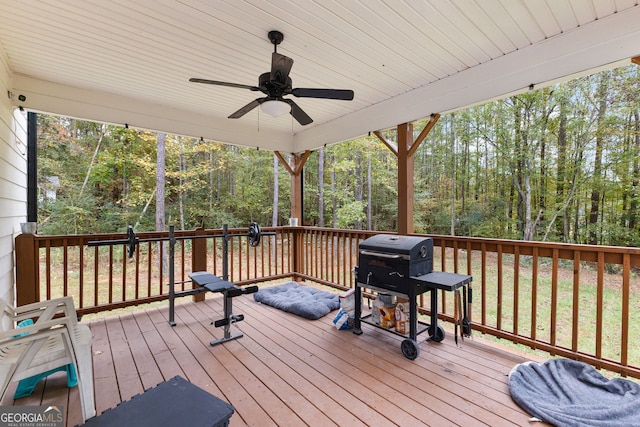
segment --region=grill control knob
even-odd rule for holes
[[[420,254],[421,258],[425,258],[427,255],[427,247],[423,245],[420,249]]]

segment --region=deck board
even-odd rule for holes
[[[471,339],[456,344],[449,334],[442,343],[420,342],[420,355],[413,361],[403,358],[400,349],[401,338],[364,324],[363,335],[357,336],[350,331],[335,330],[331,314],[314,322],[256,303],[250,295],[234,298],[234,313],[244,313],[245,320],[232,328],[234,333],[241,329],[245,337],[212,347],[208,343],[223,336],[223,329],[210,325],[222,314],[222,298],[217,294],[209,294],[204,302],[194,303],[186,298],[176,301],[176,326],[168,325],[168,306],[153,307],[93,320],[89,323],[92,331],[96,406],[98,413],[177,375],[232,404],[236,411],[231,420],[230,426],[302,425],[377,426],[409,425],[454,426],[508,426],[529,425],[529,417],[510,399],[506,375],[514,365],[525,360],[521,357]],[[55,404],[67,407],[67,426],[81,423],[77,388],[67,389],[64,374],[58,373],[41,382],[32,396],[14,401],[6,395],[2,404],[26,405]]]

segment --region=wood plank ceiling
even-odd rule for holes
[[[530,84],[541,85],[595,69],[617,66],[640,54],[640,8],[635,0],[153,0],[0,0],[0,63],[9,68],[12,103],[30,109],[198,137],[240,145],[294,152],[312,149],[438,113],[447,112],[526,89]],[[256,86],[258,75],[269,70],[272,49],[266,33],[276,28],[285,34],[278,52],[295,59],[291,75],[294,87],[354,89],[354,101],[293,98],[315,121],[303,128],[288,115],[277,119],[255,110],[237,120],[226,117],[256,97],[256,92],[235,88],[188,83],[190,76]]]

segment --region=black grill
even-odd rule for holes
[[[433,268],[433,239],[426,237],[381,234],[370,237],[359,244],[359,262],[357,272],[357,281],[365,286],[369,285],[405,294],[411,294],[416,284],[410,278],[424,275],[430,273]]]

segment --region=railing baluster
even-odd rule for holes
[[[99,303],[99,247],[95,246],[94,249],[94,290],[93,288],[94,296],[94,306],[98,307]]]
[[[122,246],[122,274],[121,289],[122,287],[121,301],[126,301],[127,274],[127,248],[126,246]]]
[[[623,366],[628,366],[629,322],[629,311],[630,303],[629,305],[630,289],[630,255],[625,253],[623,256],[623,271],[622,294],[621,342],[621,357],[620,361]]]
[[[78,290],[78,295],[79,307],[84,307],[84,267],[85,269],[84,262],[84,242],[82,237],[79,242],[78,248],[79,254],[79,267]]]
[[[69,281],[68,272],[68,268],[65,267],[69,265],[69,261],[68,254],[68,241],[67,239],[63,239],[63,265],[65,266],[64,270],[63,271],[63,296],[68,294],[68,279]]]
[[[498,244],[498,254],[497,265],[498,269],[497,280],[497,295],[496,318],[496,327],[498,330],[502,330],[502,320],[503,284],[503,248],[502,244]]]
[[[531,303],[531,337],[535,340],[537,328],[537,310],[538,298],[537,300],[538,292],[538,248],[534,246],[533,250],[532,265],[532,277],[531,290],[532,294]]]
[[[159,288],[159,293],[162,294],[164,293],[164,253],[165,247],[164,242],[160,241],[162,242],[158,242],[158,256],[159,272],[158,270],[159,278],[158,284]]]
[[[135,285],[134,292],[134,297],[136,300],[140,298],[140,277],[139,279],[140,271],[140,245],[137,245],[136,250],[134,265],[134,287]]]
[[[272,255],[273,253],[273,259],[277,259],[277,253],[276,255],[277,247],[277,236],[272,236],[274,237],[269,237],[270,243],[273,241],[273,245],[271,245],[270,249],[267,254],[268,258],[268,275],[271,276],[272,274],[272,262],[273,264]]]
[[[519,333],[519,308],[520,286],[520,261],[519,246],[515,246],[514,250],[513,283],[513,333],[517,336]]]
[[[487,244],[483,242],[481,245],[481,321],[483,325],[487,324],[487,273]]]
[[[183,240],[179,242],[181,258],[180,261],[180,267],[181,275],[179,279],[182,283],[183,282],[181,286],[181,290],[185,290],[186,288],[186,284],[184,283],[186,279],[187,275],[186,271],[185,254],[186,241],[184,240]]]
[[[558,293],[558,268],[559,262],[558,253],[558,249],[554,247],[553,251],[552,262],[552,270],[551,293],[551,300],[550,327],[550,342],[552,346],[556,345],[557,317]]]
[[[595,355],[597,359],[602,359],[603,320],[604,306],[604,278],[605,266],[604,255],[603,251],[598,253],[597,274],[597,288],[596,325],[596,342]]]
[[[214,238],[213,240],[212,245],[213,253],[212,258],[213,264],[213,273],[219,275],[218,270],[218,256],[217,251],[218,243]]]
[[[572,325],[572,336],[571,347],[573,351],[578,351],[578,337],[580,333],[579,328],[580,297],[580,251],[574,251],[573,270],[573,302]]]
[[[152,269],[152,264],[153,252],[152,245],[151,241],[146,243],[147,251],[147,296],[151,296],[152,294],[152,277],[151,273]]]
[[[108,291],[108,300],[109,304],[113,303],[113,267],[114,263],[113,256],[113,246],[109,246],[109,270]]]
[[[458,240],[454,240],[453,245],[453,263],[454,273],[458,273],[459,271],[458,265],[459,263],[459,255]]]
[[[276,264],[276,274],[281,274],[284,270],[284,233],[280,235],[280,243],[282,248],[280,252],[280,271],[278,271],[278,267]],[[291,239],[287,238],[287,253],[291,253]],[[287,260],[289,259],[287,256]]]

